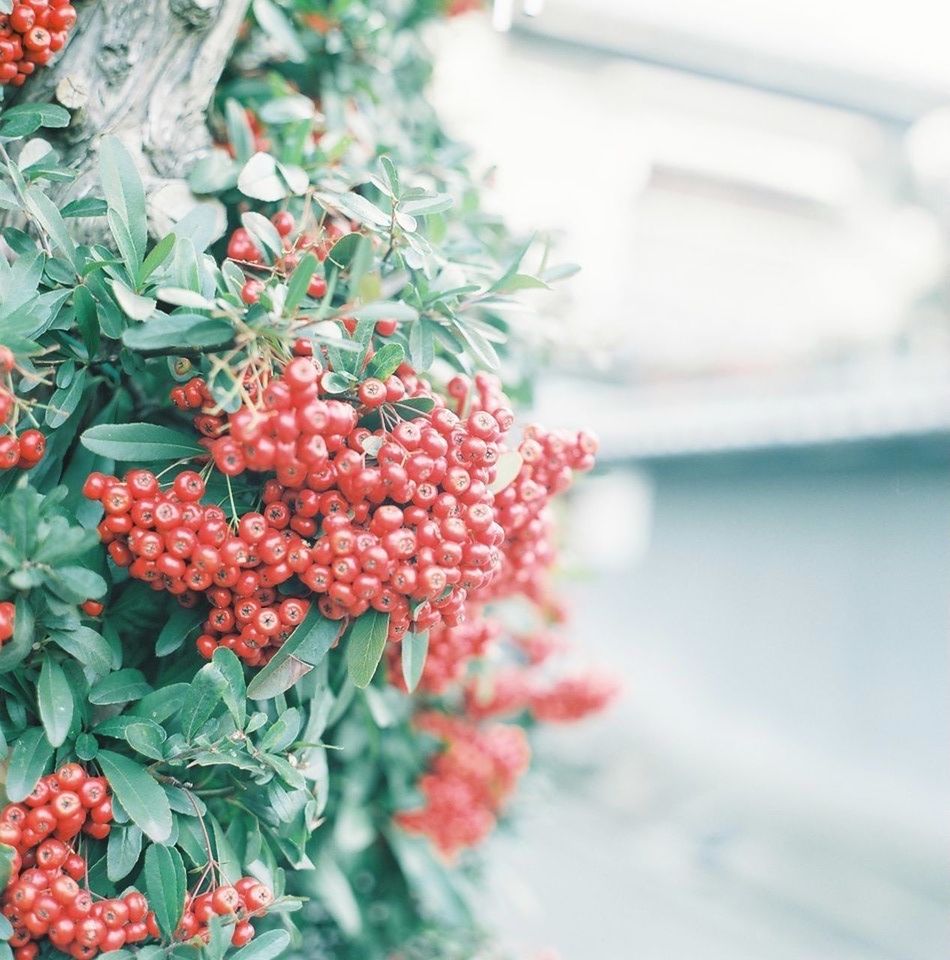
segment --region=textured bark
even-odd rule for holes
[[[92,187],[99,137],[117,134],[136,158],[150,196],[150,214],[155,220],[178,219],[194,201],[182,180],[193,163],[209,148],[210,139],[206,124],[206,111],[246,11],[248,0],[88,0],[78,5],[79,21],[62,56],[51,68],[38,72],[25,87],[23,100],[55,101],[73,111],[71,127],[48,135],[77,174],[76,182],[63,186],[61,199],[86,194]]]

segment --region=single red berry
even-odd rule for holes
[[[242,287],[240,296],[243,302],[248,305],[257,304],[264,289],[264,284],[259,279],[251,278],[246,281]]]
[[[97,617],[102,614],[104,607],[102,603],[96,600],[88,599],[80,606],[84,613],[91,617]]]
[[[295,227],[295,217],[288,211],[280,211],[271,218],[273,224],[281,236],[285,237],[292,233]]]

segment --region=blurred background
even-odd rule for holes
[[[533,333],[585,346],[559,351],[537,397],[537,417],[550,424],[594,428],[603,439],[602,471],[576,489],[569,517],[564,591],[585,656],[611,665],[627,694],[606,716],[541,740],[549,772],[535,778],[518,803],[517,835],[495,840],[483,909],[516,951],[556,944],[564,960],[944,960],[950,953],[948,625],[950,569],[950,66],[950,8],[925,0],[872,4],[851,0],[537,0],[497,1],[493,9],[440,23],[429,38],[438,60],[433,97],[455,136],[477,146],[476,161],[494,172],[494,205],[517,229],[551,228],[559,256],[585,268]]]

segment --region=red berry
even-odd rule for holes
[[[242,287],[240,295],[243,302],[249,305],[256,304],[259,300],[264,288],[263,282],[255,278],[251,278],[246,281]]]
[[[285,237],[292,233],[295,227],[295,217],[288,211],[278,211],[271,219],[278,233],[283,237]]]

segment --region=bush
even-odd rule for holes
[[[613,688],[597,678],[552,674],[561,611],[547,584],[556,558],[549,502],[593,463],[593,438],[519,426],[498,370],[515,398],[527,398],[535,362],[506,318],[518,291],[545,287],[572,271],[546,268],[547,252],[514,240],[482,210],[463,150],[446,136],[422,96],[430,65],[417,33],[432,4],[254,1],[214,95],[209,124],[217,144],[190,168],[191,208],[162,232],[135,142],[97,135],[94,176],[69,133],[76,120],[62,105],[25,100],[0,109],[0,206],[6,213],[0,271],[0,733],[7,804],[0,815],[0,870],[5,886],[0,955],[163,956],[265,960],[299,951],[304,957],[471,957],[487,946],[463,896],[467,849],[489,834],[529,760],[525,731],[537,722],[573,720],[605,704]],[[79,6],[78,36],[92,7]]]

